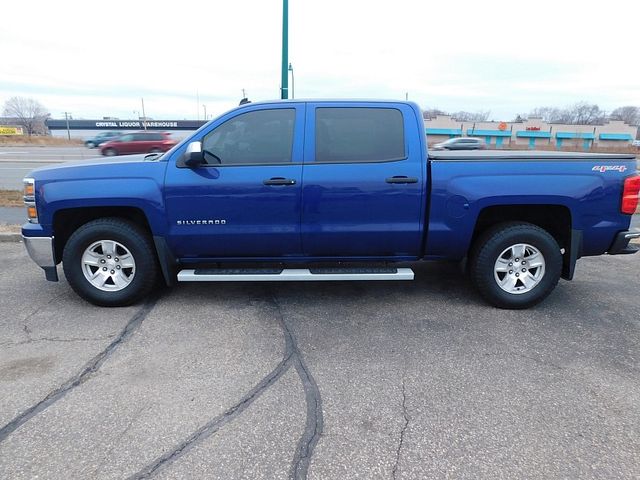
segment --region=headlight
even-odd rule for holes
[[[24,202],[27,209],[27,218],[30,223],[38,223],[38,218],[36,205],[35,200],[35,180],[32,178],[26,178],[23,180],[24,188]]]

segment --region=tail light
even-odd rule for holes
[[[624,184],[622,198],[621,211],[622,213],[631,215],[635,213],[639,203],[640,183],[640,176],[633,176],[625,179]]]

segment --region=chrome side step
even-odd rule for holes
[[[350,268],[284,269],[248,269],[186,269],[179,272],[177,278],[179,282],[220,281],[343,281],[405,280],[414,280],[414,273],[411,268]]]

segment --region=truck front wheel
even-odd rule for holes
[[[510,309],[522,309],[535,305],[547,297],[559,282],[562,266],[562,255],[558,244],[553,236],[538,226],[526,223],[505,223],[491,228],[477,239],[470,257],[470,271],[472,281],[484,299],[496,307]]]
[[[136,225],[126,220],[118,218],[102,218],[90,222],[82,226],[72,234],[65,246],[63,253],[63,267],[66,278],[74,291],[87,301],[100,306],[124,306],[135,302],[148,295],[156,283],[158,268],[154,248],[148,235]]]

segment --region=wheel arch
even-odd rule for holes
[[[62,254],[67,241],[74,232],[83,225],[91,221],[102,218],[111,217],[116,217],[128,220],[143,228],[150,238],[152,238],[152,233],[149,221],[142,209],[135,207],[111,206],[105,206],[101,207],[85,207],[61,209],[55,212],[53,217],[54,247],[55,258],[57,263],[62,259]]]
[[[562,278],[571,280],[575,269],[576,260],[581,257],[582,231],[572,229],[572,216],[571,209],[565,205],[559,204],[519,204],[515,205],[498,205],[485,207],[480,212],[477,218],[471,240],[473,246],[477,240],[486,231],[497,224],[511,222],[523,222],[530,223],[544,229],[552,235],[559,245],[563,252],[563,261]]]
[[[170,286],[175,283],[176,266],[177,262],[163,236],[154,234],[148,217],[141,208],[126,206],[103,206],[95,207],[85,207],[61,209],[55,212],[53,217],[54,249],[55,260],[56,264],[60,263],[66,243],[74,232],[83,225],[91,221],[108,217],[122,218],[130,221],[143,229],[152,241],[155,248],[154,254],[158,260],[165,283]]]

